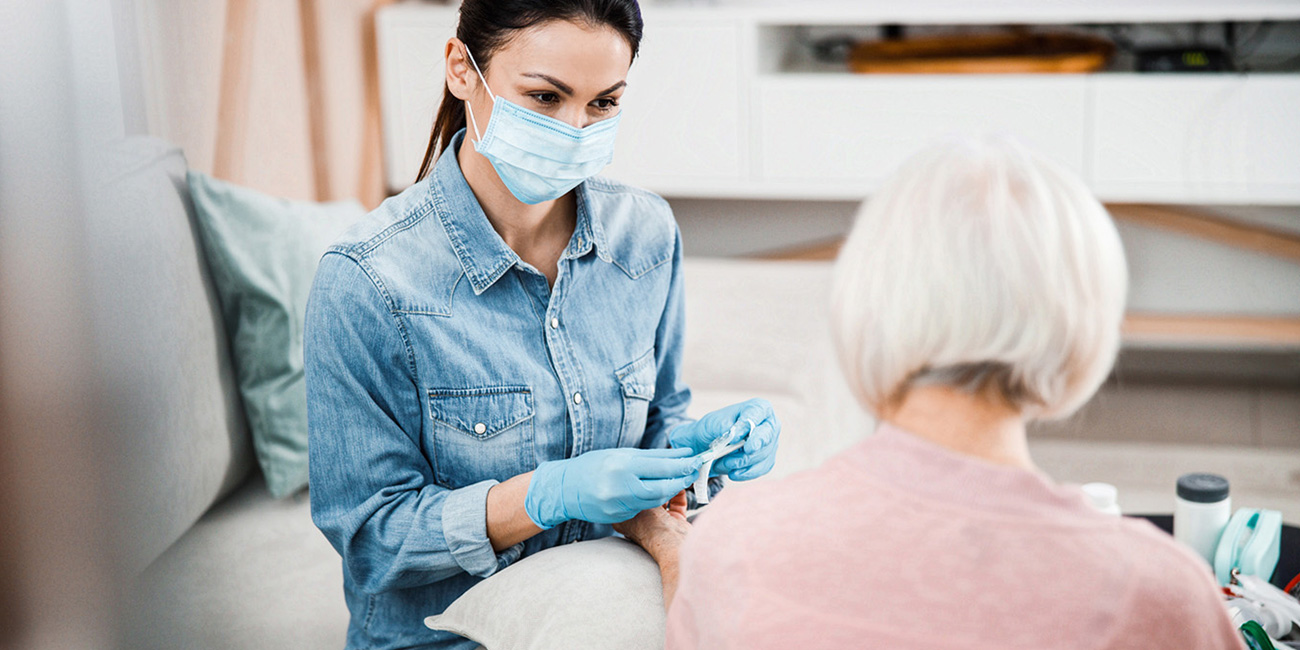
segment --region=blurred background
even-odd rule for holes
[[[708,313],[707,290],[726,291],[756,272],[790,286],[790,300],[810,300],[797,287],[820,283],[862,200],[910,153],[945,133],[1010,132],[1081,176],[1110,209],[1122,231],[1133,279],[1125,345],[1116,374],[1093,403],[1069,421],[1037,428],[1035,456],[1058,479],[1116,482],[1127,511],[1167,511],[1174,475],[1188,468],[1228,473],[1247,499],[1300,521],[1300,114],[1300,0],[820,1],[737,0],[730,2],[643,2],[647,35],[629,80],[614,177],[660,192],[674,207],[694,270],[698,323],[733,329]],[[178,188],[187,168],[275,197],[310,203],[355,200],[367,210],[413,182],[442,87],[442,48],[456,25],[456,3],[365,0],[4,0],[0,7],[5,52],[0,59],[0,648],[201,647],[311,647],[310,629],[341,646],[337,558],[310,525],[303,494],[277,501],[263,494],[229,368],[219,381],[220,439],[207,444],[220,458],[200,484],[187,482],[199,442],[175,435],[195,408],[176,388],[194,374],[184,337],[198,318],[219,332],[201,347],[203,358],[230,365],[210,279],[197,284],[198,314],[157,326],[172,300],[150,287],[171,271],[142,261],[196,256],[196,239],[133,239],[147,200],[110,195],[117,177],[142,165],[102,153],[125,139],[150,135],[183,154]],[[720,377],[727,346],[699,333],[689,350],[724,352],[694,363],[703,401],[768,389],[812,429],[867,425],[842,402],[827,406],[822,375],[797,386],[743,383]],[[221,562],[277,545],[313,560],[276,584],[253,586]],[[804,330],[773,330],[767,342],[799,370],[830,352],[789,351]],[[823,445],[792,443],[791,467],[823,459],[851,439]],[[194,583],[229,581],[226,600],[191,595]],[[259,508],[255,528],[223,529],[243,508]],[[148,567],[153,592],[150,606],[136,604],[135,586]],[[255,623],[233,603],[258,603],[268,620]],[[795,308],[748,306],[754,312],[801,318]],[[306,584],[322,593],[307,602],[288,594]]]

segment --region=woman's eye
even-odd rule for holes
[[[557,94],[553,93],[536,93],[531,96],[540,104],[548,106],[552,105],[558,102],[559,98]]]
[[[600,110],[605,111],[610,110],[618,106],[618,101],[611,98],[601,98],[592,103]]]

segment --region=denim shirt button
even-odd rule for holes
[[[550,327],[553,329],[558,329],[559,325],[559,319],[554,317],[553,317],[550,322]]]
[[[580,392],[575,392],[573,396],[573,400],[574,404],[578,405],[582,404],[582,396]]]
[[[483,423],[476,423],[474,426],[474,430],[476,434],[483,435],[486,431],[486,425]]]

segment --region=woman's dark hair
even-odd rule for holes
[[[623,35],[631,46],[633,60],[637,55],[643,31],[643,22],[637,0],[464,0],[459,11],[459,21],[456,36],[466,45],[485,75],[495,52],[513,36],[514,32],[553,20],[562,20],[611,27]],[[427,176],[437,158],[449,145],[452,137],[467,124],[464,103],[452,94],[444,81],[443,98],[436,113],[431,136],[416,182]]]

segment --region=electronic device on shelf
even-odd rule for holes
[[[1225,72],[1234,69],[1230,59],[1225,50],[1214,48],[1161,48],[1139,50],[1136,54],[1136,68],[1141,72],[1167,73],[1174,72]]]

